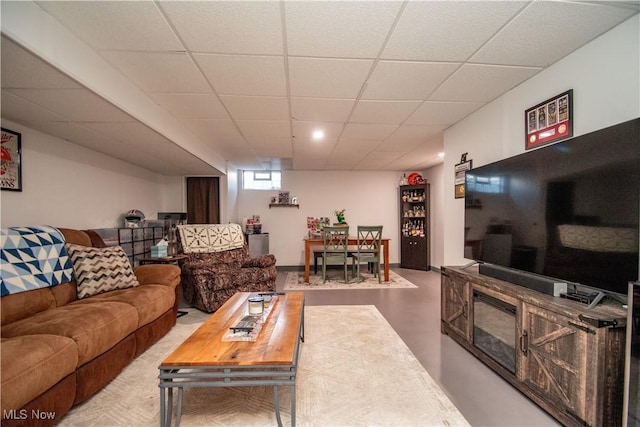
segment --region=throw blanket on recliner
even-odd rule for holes
[[[240,248],[244,245],[244,237],[240,225],[236,224],[201,224],[197,225],[178,225],[182,247],[185,254],[194,253],[208,253],[217,252]]]
[[[56,228],[49,226],[40,226],[38,227],[13,227],[0,230],[0,280],[1,296],[12,294],[45,287],[49,287],[74,280],[73,267],[65,247],[65,238]]]

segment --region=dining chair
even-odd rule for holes
[[[323,239],[322,273],[322,279],[324,284],[326,281],[326,268],[329,263],[339,263],[343,265],[344,269],[344,277],[345,283],[348,283],[348,252],[349,230],[349,226],[325,226],[322,233]]]
[[[374,275],[377,275],[379,284],[381,281],[380,269],[381,259],[381,243],[383,226],[357,226],[357,251],[352,254],[352,267],[353,273],[356,278],[360,279],[360,264],[365,262],[372,267]],[[354,269],[357,264],[357,273]]]

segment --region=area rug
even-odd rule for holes
[[[425,370],[394,330],[374,306],[308,306],[305,310],[305,342],[301,344],[296,391],[296,423],[301,426],[466,426],[470,425]],[[158,364],[198,326],[207,315],[190,308],[190,313],[178,319],[178,324],[161,340],[140,356],[106,387],[91,399],[71,410],[60,422],[59,426],[159,426]],[[276,426],[272,387],[237,387],[210,389],[185,389],[181,426]],[[283,424],[290,425],[290,387],[280,387],[279,397]]]
[[[344,283],[344,277],[341,270],[332,270],[327,272],[327,280],[323,285],[321,274],[310,274],[310,283],[304,283],[304,272],[288,272],[285,279],[284,290],[331,290],[354,289],[381,289],[404,288],[416,288],[418,287],[393,271],[389,271],[389,283],[383,280],[379,284],[377,278],[370,273],[361,271],[361,278],[357,280],[351,277],[351,273],[349,270],[349,283]]]

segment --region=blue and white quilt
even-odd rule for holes
[[[49,287],[74,280],[73,267],[65,247],[65,239],[61,232],[52,226],[41,226],[37,227],[13,227],[0,230],[0,280],[1,296],[12,294],[45,287]]]

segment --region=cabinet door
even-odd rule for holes
[[[598,369],[596,335],[595,331],[564,316],[525,303],[523,304],[521,329],[518,376],[521,381],[534,391],[561,408],[572,417],[589,425],[595,425],[597,396],[599,392],[595,389]]]
[[[470,296],[470,284],[463,279],[454,276],[450,276],[444,271],[442,277],[441,302],[441,319],[455,332],[471,343],[471,335],[469,306]]]
[[[416,237],[402,237],[401,248],[401,267],[410,269],[427,270],[429,269],[428,261],[425,255],[427,250],[426,245],[426,241],[424,238]]]

